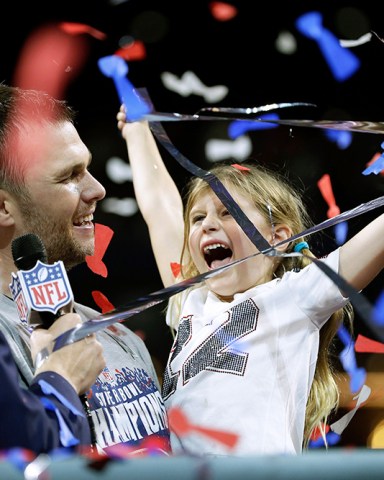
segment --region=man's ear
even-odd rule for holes
[[[283,224],[277,224],[279,225],[275,225],[274,232],[274,243],[275,245],[291,237],[292,236],[292,232],[291,228],[287,225]],[[289,244],[289,242],[286,243],[278,247],[277,248],[278,251],[283,252],[288,248]]]
[[[17,209],[15,202],[11,195],[6,191],[0,188],[0,227],[6,227],[13,226],[15,223],[14,214]]]

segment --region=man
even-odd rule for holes
[[[7,330],[13,338],[13,353],[21,373],[28,384],[33,380],[33,369],[28,346],[19,335],[17,311],[8,287],[15,267],[11,253],[11,243],[16,237],[29,233],[37,234],[45,246],[49,264],[62,260],[67,270],[84,261],[86,256],[94,253],[94,231],[93,216],[97,204],[105,195],[105,189],[91,174],[88,169],[91,159],[90,153],[80,138],[73,122],[73,112],[64,102],[58,101],[43,93],[0,85],[0,252],[2,291],[0,298],[0,330]],[[106,362],[106,367],[92,386],[88,396],[99,449],[108,453],[108,448],[117,444],[125,444],[132,449],[132,454],[145,452],[152,439],[162,446],[161,451],[169,452],[169,430],[164,406],[159,389],[158,379],[148,351],[140,338],[123,325],[117,324],[112,328],[103,330],[96,335],[102,345]],[[83,321],[95,317],[100,313],[76,302],[74,308]]]
[[[90,336],[80,341],[66,346],[51,353],[36,371],[29,388],[21,387],[17,366],[12,356],[11,349],[2,331],[0,333],[0,410],[1,414],[0,449],[25,448],[36,454],[47,453],[57,448],[66,448],[89,447],[91,443],[91,431],[79,395],[87,392],[105,366],[102,348],[95,335]],[[38,329],[34,330],[31,336],[31,349],[33,358],[44,349],[51,349],[54,339],[66,330],[75,327],[81,320],[78,314],[68,313],[57,320],[48,330]]]

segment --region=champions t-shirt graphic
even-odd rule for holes
[[[140,368],[130,369],[125,367],[120,370],[116,369],[114,373],[105,368],[96,381],[88,395],[89,402],[92,410],[92,418],[94,422],[98,446],[108,452],[108,446],[123,443],[130,447],[140,449],[146,446],[153,439],[160,448],[166,454],[170,452],[168,423],[165,408],[161,398],[161,395],[153,381],[144,369]]]

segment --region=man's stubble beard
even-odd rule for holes
[[[60,260],[65,264],[66,271],[85,261],[85,256],[93,254],[93,250],[86,249],[78,242],[73,237],[68,230],[67,225],[63,225],[58,219],[54,219],[46,214],[44,215],[37,209],[30,199],[25,199],[19,203],[24,225],[23,229],[25,234],[32,233],[39,236],[46,248],[48,265]]]

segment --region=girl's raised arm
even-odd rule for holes
[[[153,251],[161,278],[165,287],[175,283],[171,267],[171,262],[179,262],[182,248],[184,227],[183,218],[183,205],[180,193],[175,183],[166,168],[162,159],[155,140],[146,121],[126,123],[124,110],[122,106],[117,116],[118,126],[127,144],[128,156],[132,171],[134,189],[137,202],[142,215],[148,227]]]

